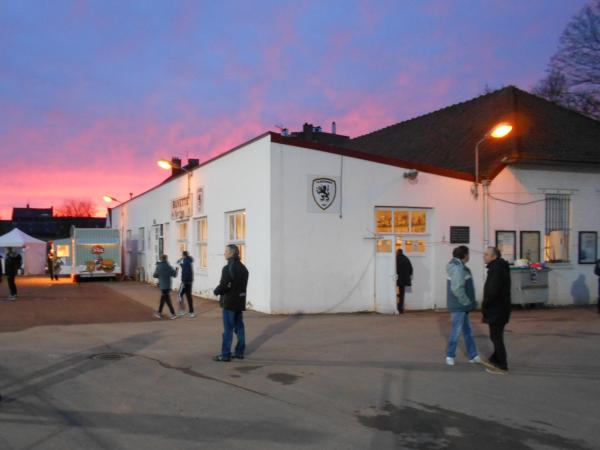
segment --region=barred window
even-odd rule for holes
[[[545,260],[553,262],[569,262],[569,257],[568,251],[569,247],[570,217],[570,194],[546,194],[545,203]]]

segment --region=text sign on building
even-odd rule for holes
[[[183,220],[191,217],[192,213],[192,195],[186,195],[188,196],[181,197],[171,200],[171,218],[174,220]]]
[[[307,196],[308,212],[319,213],[333,213],[337,214],[340,210],[339,177],[329,176],[323,176],[309,175],[307,178]]]
[[[450,226],[450,243],[455,244],[468,244],[470,241],[470,228],[467,226]]]

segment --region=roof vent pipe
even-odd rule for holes
[[[332,134],[336,134],[336,123],[334,120],[331,125],[331,132]]]

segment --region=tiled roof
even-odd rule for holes
[[[600,122],[521,90],[512,85],[465,102],[453,105],[431,113],[387,127],[345,142],[344,147],[378,156],[472,174],[474,170],[474,146],[494,124],[505,121],[514,125],[513,132],[504,139],[488,139],[480,147],[480,169],[482,178],[493,178],[507,162],[542,161],[552,163],[581,163],[600,164]]]

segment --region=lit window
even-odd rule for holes
[[[68,245],[58,245],[56,246],[57,250],[57,252],[56,250],[57,257],[69,257],[70,255],[70,246]]]
[[[388,253],[392,252],[392,240],[390,239],[378,239],[377,242],[377,253]]]
[[[233,244],[237,245],[240,251],[240,257],[245,263],[245,252],[246,230],[246,211],[235,211],[237,212],[226,213],[228,230],[227,231],[228,240],[227,244]]]
[[[376,210],[375,214],[376,216],[376,232],[383,234],[388,234],[392,232],[392,210]]]
[[[427,228],[426,211],[411,211],[411,233],[425,233]]]
[[[177,224],[177,236],[178,248],[179,252],[187,251],[188,247],[188,222],[181,222]]]
[[[545,260],[552,262],[569,262],[569,254],[568,250],[569,246],[570,218],[570,194],[547,194],[545,201],[545,217],[546,221],[545,246]]]
[[[208,239],[207,218],[203,217],[196,221],[196,240],[199,268],[204,269],[208,267],[208,254],[207,247]]]
[[[394,233],[409,233],[409,215],[408,211],[394,211]]]

